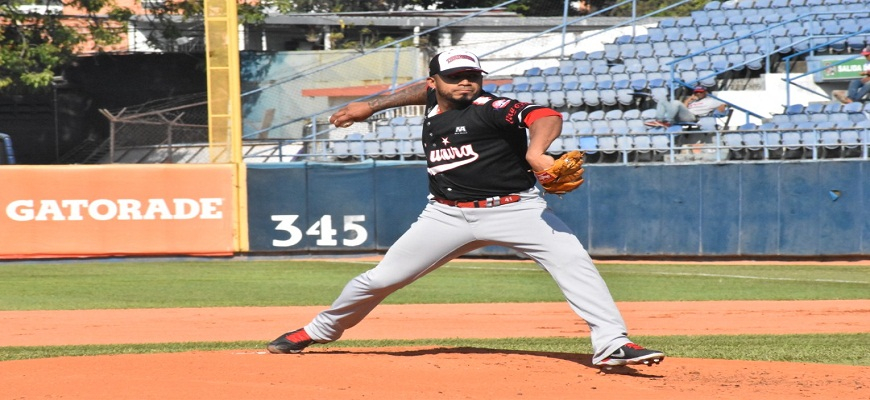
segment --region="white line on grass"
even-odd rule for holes
[[[833,279],[805,279],[791,278],[769,277],[763,277],[739,275],[713,274],[699,273],[681,273],[654,271],[644,271],[643,274],[666,275],[689,276],[716,277],[724,278],[743,279],[765,280],[780,281],[797,281],[814,282],[837,283],[845,283],[870,284],[870,282],[864,281],[837,280]],[[633,272],[618,271],[622,273],[635,273]]]
[[[631,274],[673,275],[678,276],[692,276],[739,279],[769,280],[772,281],[799,281],[814,282],[837,283],[870,284],[870,282],[864,281],[838,280],[832,279],[804,279],[792,278],[770,277],[764,277],[740,275],[714,274],[704,273],[685,273],[657,271],[651,271],[633,272],[620,270],[612,272]],[[469,266],[448,265],[444,268],[459,269],[486,270],[498,270],[535,271],[539,271],[539,268],[508,267],[490,266],[485,267]]]
[[[812,282],[829,283],[869,284],[870,282],[866,281],[839,280],[833,279],[801,279],[795,278],[765,277],[737,275],[699,273],[688,273],[655,271],[651,271],[633,272],[621,270],[615,272],[629,274],[673,275],[674,276],[692,276],[722,278],[762,280],[777,281]],[[448,265],[441,267],[451,269],[482,270],[513,271],[542,271],[542,269],[536,266],[524,267],[483,266]],[[365,264],[374,265],[378,262],[346,262],[345,263]]]

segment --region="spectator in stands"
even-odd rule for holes
[[[863,67],[863,72],[859,73],[860,77],[850,81],[847,91],[834,91],[833,94],[838,100],[844,104],[847,104],[856,101],[862,101],[870,92],[870,47],[863,49],[861,54],[865,57],[865,63]]]
[[[703,86],[699,86],[693,89],[693,94],[689,96],[682,102],[676,100],[666,101],[668,100],[659,101],[656,108],[657,112],[656,119],[645,123],[648,126],[668,127],[675,122],[697,122],[700,117],[710,115],[715,111],[724,112],[727,108],[726,104],[714,98],[708,96],[707,90]]]

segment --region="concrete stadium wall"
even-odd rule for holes
[[[611,165],[588,165],[586,184],[561,198],[547,195],[551,207],[571,226],[594,257],[684,257],[834,257],[870,255],[870,168],[866,162],[797,162],[706,165],[615,166]],[[427,187],[425,165],[421,163],[373,162],[341,165],[302,163],[248,166],[249,221],[251,253],[316,253],[384,251],[411,225],[426,202]],[[497,256],[512,253],[507,249],[488,247],[474,254]]]

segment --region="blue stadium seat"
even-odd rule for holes
[[[587,60],[588,54],[587,52],[583,51],[580,51],[576,52],[571,55],[571,59],[576,61],[583,60]]]
[[[555,138],[551,143],[546,152],[551,155],[558,155],[564,153],[565,151],[563,144],[563,139],[561,136]]]
[[[604,60],[605,53],[602,49],[598,51],[594,51],[591,53],[587,54],[587,59],[592,60]]]
[[[628,121],[624,119],[616,119],[614,120],[608,120],[609,128],[615,132],[623,132],[628,135],[629,131]]]
[[[814,102],[815,103],[810,103],[805,107],[804,112],[810,114],[823,113],[826,106],[826,103]]]
[[[864,105],[860,102],[853,102],[851,103],[845,104],[842,109],[842,112],[851,113],[861,113],[863,110]]]
[[[648,28],[649,41],[652,42],[661,42],[665,40],[665,36],[664,31],[658,28],[650,28],[649,30]]]
[[[788,131],[783,131],[781,134],[781,142],[784,150],[786,150],[796,154],[796,157],[785,157],[788,158],[799,158],[802,154],[801,150],[803,149],[801,142],[801,133],[796,130],[790,130]]]
[[[700,130],[705,131],[710,131],[710,132],[718,130],[718,123],[716,117],[706,116],[699,118],[698,122],[698,126]]]
[[[424,117],[419,115],[415,115],[417,116],[410,116],[408,117],[406,125],[411,126],[421,126],[423,123]]]
[[[593,108],[600,106],[601,102],[599,97],[599,93],[597,89],[592,89],[590,90],[585,90],[582,92],[583,96],[583,101],[584,105],[588,107]]]
[[[498,87],[497,92],[502,95],[506,93],[514,92],[513,91],[514,85],[511,83],[504,83]]]
[[[573,122],[578,121],[583,121],[587,120],[588,112],[580,110],[581,111],[576,111],[570,114],[569,119],[569,120]]]
[[[377,125],[375,128],[375,137],[378,139],[389,139],[394,138],[393,126],[389,125]]]
[[[665,18],[659,21],[658,26],[660,28],[665,28],[676,27],[676,20],[675,18],[669,17],[670,18]]]
[[[630,88],[631,84],[630,75],[626,73],[619,74],[615,74],[612,76],[613,82],[613,89],[619,90],[622,89],[626,89]]]
[[[739,152],[743,151],[743,146],[742,135],[738,132],[733,132],[727,131],[721,134],[721,138],[724,146],[732,151]]]
[[[771,122],[767,122],[760,125],[758,129],[762,131],[763,135],[764,145],[767,147],[768,151],[778,151],[782,150],[781,143],[781,135],[777,128],[775,123]]]
[[[542,71],[542,69],[538,67],[531,67],[533,68],[526,69],[523,73],[524,76],[529,76],[527,77],[536,76],[540,76]]]
[[[736,9],[738,1],[734,0],[725,0],[727,1],[722,1],[720,5],[720,9],[726,10],[731,9]]]
[[[670,136],[666,134],[659,133],[657,134],[651,134],[650,137],[652,145],[653,150],[658,153],[665,153],[669,151],[671,143]]]
[[[587,120],[592,121],[603,121],[605,116],[606,112],[602,110],[594,110],[596,111],[589,112],[587,116]]]
[[[415,134],[419,133],[422,126],[422,121],[420,124],[412,125],[401,126],[397,126],[393,127],[393,133],[395,139],[410,139]]]
[[[650,136],[645,134],[632,134],[631,138],[633,142],[633,146],[634,150],[640,153],[650,153],[653,149],[653,145],[652,140]]]
[[[713,0],[714,1],[710,1],[704,5],[703,10],[707,11],[720,9],[721,4],[719,1]]]
[[[761,53],[746,54],[746,67],[752,70],[759,70],[763,68],[764,64],[764,55]]]
[[[543,76],[548,76],[555,75],[559,73],[559,67],[557,66],[551,66],[553,67],[549,67],[542,69],[540,74]]]
[[[559,69],[558,73],[563,76],[569,76],[574,75],[576,69],[575,65],[573,63],[560,66]]]
[[[550,102],[552,107],[561,107],[565,106],[566,97],[565,92],[561,83],[549,83],[547,87],[544,92],[547,96]],[[558,102],[560,105],[553,104],[554,101]]]
[[[604,119],[607,120],[618,120],[623,118],[623,111],[619,109],[615,109],[605,112]]]
[[[754,151],[759,150],[763,148],[763,137],[761,131],[748,131],[741,134],[742,138],[741,139],[747,150]]]
[[[807,108],[802,104],[791,104],[784,108],[784,113],[789,115],[794,114],[800,114],[805,112],[805,108]]]
[[[563,144],[563,148],[567,151],[575,150],[579,148],[579,141],[576,135],[567,135],[569,136],[565,136],[562,138]]]
[[[579,149],[584,150],[588,154],[595,154],[598,150],[598,138],[594,136],[579,136],[578,139]]]
[[[565,95],[566,105],[570,107],[579,107],[583,105],[583,92],[578,89],[573,90],[566,90]]]
[[[830,120],[830,114],[826,114],[821,112],[817,113],[810,113],[808,114],[809,118],[809,120],[816,123],[829,121],[833,122],[835,122]]]
[[[622,74],[626,72],[627,68],[624,64],[614,64],[616,65],[611,65],[609,71],[611,75],[613,75]],[[613,80],[618,80],[615,78],[613,78]]]
[[[631,108],[624,111],[623,112],[622,118],[628,120],[635,119],[639,119],[641,111],[639,109],[635,108]]]
[[[644,120],[638,119],[630,119],[626,121],[630,133],[635,134],[642,134],[647,132],[647,127]]]
[[[593,133],[592,122],[587,120],[583,120],[581,121],[574,121],[573,123],[577,132],[577,135],[592,135]]]
[[[598,148],[600,151],[606,154],[610,154],[614,153],[618,151],[618,147],[615,136],[607,136],[601,135],[603,136],[597,136]]]

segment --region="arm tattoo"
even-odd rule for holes
[[[410,105],[426,105],[426,82],[424,81],[409,86],[392,94],[375,98],[368,101],[368,105],[375,111],[379,111],[391,108]]]

